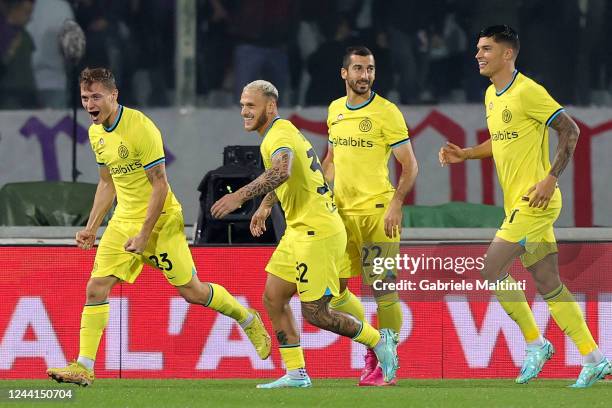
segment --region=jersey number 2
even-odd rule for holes
[[[307,151],[307,157],[312,159],[311,163],[310,168],[313,172],[319,171],[323,179],[323,186],[317,187],[317,193],[322,195],[329,191],[329,188],[325,180],[322,168],[317,157],[316,153],[313,148],[312,148]]]

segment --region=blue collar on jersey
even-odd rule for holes
[[[496,91],[496,96],[500,96],[510,88],[515,81],[515,80],[517,77],[519,72],[515,69],[511,80],[501,91],[497,92]]]
[[[376,94],[373,90],[369,99],[362,103],[357,105],[350,105],[347,100],[346,104],[345,104],[347,109],[352,110],[357,110],[362,108],[370,104],[376,95]]]
[[[119,105],[119,112],[114,122],[109,128],[103,127],[106,132],[111,132],[115,130],[118,125],[120,120],[122,116],[123,110],[123,106],[121,105]]]
[[[274,124],[277,120],[281,119],[280,116],[276,116],[267,128],[263,134],[262,137],[265,137]]]

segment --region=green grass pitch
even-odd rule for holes
[[[195,407],[199,408],[244,407],[250,408],[261,407],[271,408],[282,407],[322,407],[329,408],[352,407],[508,407],[609,407],[612,400],[612,381],[599,382],[589,389],[581,390],[565,388],[572,380],[538,380],[526,385],[515,385],[511,379],[495,380],[401,380],[396,387],[380,388],[357,387],[354,379],[330,380],[314,379],[312,388],[302,389],[259,390],[254,387],[260,380],[150,380],[98,379],[92,387],[83,388],[68,384],[58,384],[49,380],[0,380],[1,399],[0,406],[18,408],[31,406],[40,408],[58,406],[69,408],[86,407],[101,407],[105,408],[126,407]],[[26,388],[60,388],[73,390],[74,400],[57,402],[7,401],[7,389]]]

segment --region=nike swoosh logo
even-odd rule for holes
[[[299,295],[300,294],[307,292],[309,290],[305,290],[303,291],[299,291]]]

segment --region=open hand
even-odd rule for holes
[[[265,222],[271,213],[271,208],[264,206],[260,206],[254,214],[251,219],[250,226],[250,231],[254,237],[260,237],[266,230]]]
[[[240,208],[243,203],[242,199],[235,193],[227,194],[213,204],[211,208],[211,213],[214,218],[220,219],[224,217],[239,208]]]
[[[447,145],[442,147],[439,152],[439,159],[441,166],[445,166],[449,164],[453,164],[462,162],[468,159],[467,152],[458,146],[450,142],[447,142]]]

